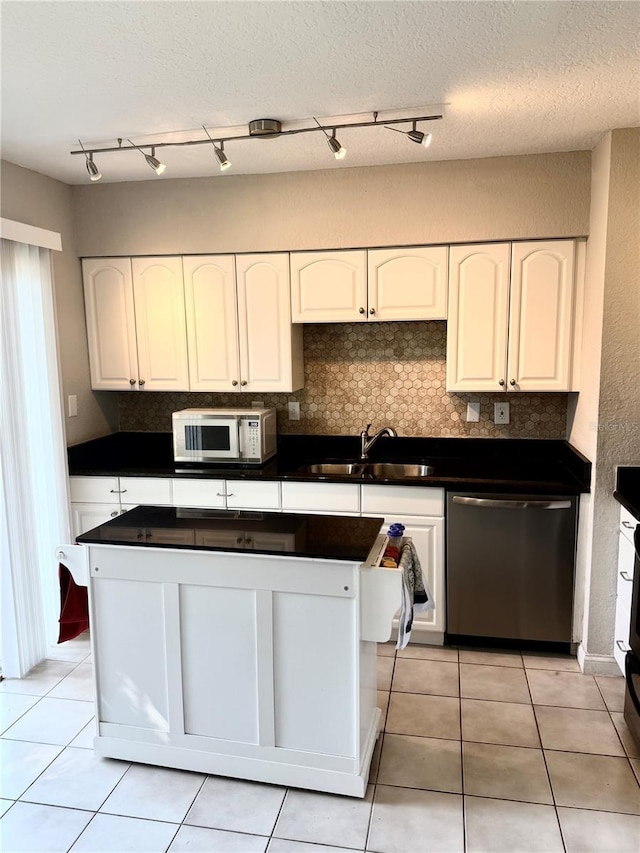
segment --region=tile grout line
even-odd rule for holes
[[[612,713],[621,713],[611,711],[607,702],[604,692],[601,687],[595,676],[593,676],[594,681],[602,698],[611,723],[615,731],[622,748],[624,756],[618,756],[626,758],[633,777],[636,781],[637,784],[640,788],[640,781],[635,772],[626,748],[621,736],[613,720]]]
[[[459,721],[460,729],[460,763],[461,785],[462,807],[462,822],[463,850],[466,851],[468,846],[466,813],[467,799],[465,792],[464,750],[462,711],[462,691],[460,661],[460,652],[459,648],[457,652],[458,664]]]

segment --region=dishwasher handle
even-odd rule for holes
[[[522,509],[533,508],[549,510],[566,509],[570,509],[573,503],[569,500],[518,500],[487,498],[468,497],[456,495],[452,499],[454,504],[484,508],[515,509]]]

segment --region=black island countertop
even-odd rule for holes
[[[365,562],[384,524],[381,518],[217,510],[141,505],[79,536],[77,542],[85,545],[90,544],[179,549],[220,552],[244,552],[304,558]]]
[[[636,520],[640,522],[640,466],[626,466],[617,468],[616,477],[616,488],[614,492],[614,496],[620,504],[632,514]]]
[[[370,453],[370,461],[429,463],[434,469],[432,476],[417,478],[346,477],[310,474],[299,470],[303,465],[333,461],[359,461],[359,437],[314,435],[279,435],[277,455],[262,466],[219,464],[199,465],[173,462],[172,433],[119,432],[73,446],[68,449],[69,474],[73,476],[118,476],[279,480],[352,482],[356,481],[441,487],[451,490],[516,492],[538,494],[578,494],[590,490],[591,463],[566,441],[549,439],[442,438],[418,437],[381,438]]]

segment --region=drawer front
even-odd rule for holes
[[[235,509],[249,509],[280,510],[280,482],[237,481],[226,481],[227,507]]]
[[[360,488],[359,484],[313,483],[282,482],[282,505],[283,511],[321,513],[341,515],[357,515],[360,511]]]
[[[387,516],[395,514],[444,517],[444,490],[439,488],[426,488],[418,486],[400,486],[362,485],[362,514],[381,514]]]
[[[635,559],[635,552],[633,544],[627,540],[624,535],[619,535],[618,564],[617,587],[618,601],[622,600],[626,602],[626,606],[630,611],[631,605],[631,594],[633,582]]]
[[[120,503],[119,486],[117,477],[92,477],[73,476],[69,477],[70,497],[71,502],[94,503]]]
[[[212,508],[225,508],[225,496],[224,481],[216,479],[207,480],[185,479],[173,479],[173,505],[178,506]]]
[[[164,478],[136,478],[120,477],[120,497],[123,503],[132,504],[163,505],[171,505],[171,480]]]
[[[623,606],[622,607],[619,600],[616,610],[614,637],[614,656],[623,674],[625,672],[624,659],[629,648],[630,624],[630,611]]]
[[[621,507],[620,514],[620,533],[623,534],[632,544],[635,528],[640,522],[636,521],[635,517],[623,507]]]

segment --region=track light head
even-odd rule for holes
[[[347,152],[347,150],[341,146],[340,142],[336,139],[336,132],[334,129],[332,136],[327,138],[327,142],[336,159],[340,160],[344,158]]]
[[[214,142],[214,147],[215,155],[219,163],[220,169],[222,171],[224,171],[231,167],[232,163],[228,159],[224,151],[224,143],[221,141],[219,149]]]
[[[94,162],[92,153],[91,155],[87,155],[86,163],[86,167],[92,182],[99,181],[103,176]]]
[[[386,129],[387,129],[407,135],[412,142],[422,145],[426,148],[431,144],[432,138],[432,134],[419,131],[416,129],[417,122],[413,120],[413,127],[411,131],[403,131],[396,128],[385,125]]]
[[[155,148],[152,147],[151,154],[144,154],[146,161],[150,167],[155,171],[158,176],[162,175],[166,169],[166,165],[159,161],[155,156]]]
[[[82,150],[85,154],[86,160],[86,167],[92,182],[98,181],[103,177],[93,160],[93,153],[87,153],[80,139],[78,141]]]

